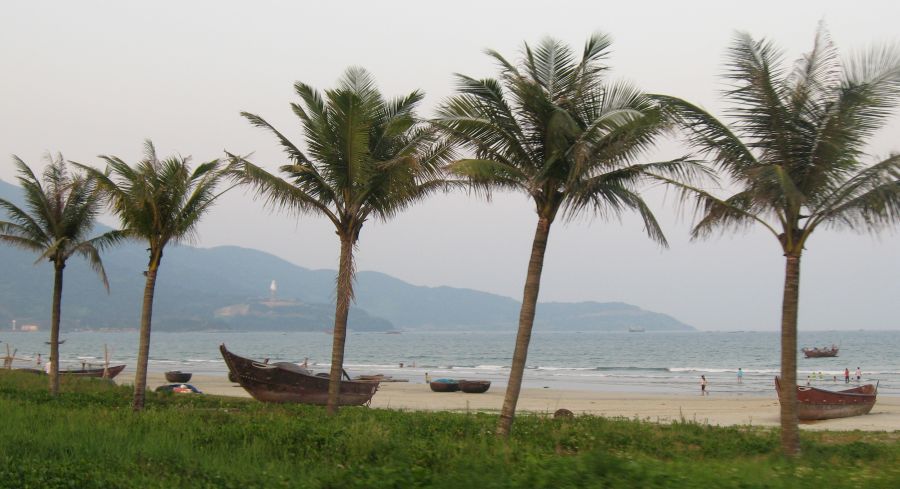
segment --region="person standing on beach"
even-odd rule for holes
[[[701,375],[701,380],[700,384],[701,388],[701,396],[709,395],[708,394],[706,390],[708,382],[704,375]]]
[[[741,367],[740,369],[740,366],[737,372],[737,382],[738,384],[742,384],[743,376],[744,374]]]
[[[845,383],[849,383],[850,379],[850,373],[848,368],[845,368],[844,377],[845,375]]]
[[[859,382],[861,379],[861,371],[860,367],[857,367],[856,372],[856,380]]]

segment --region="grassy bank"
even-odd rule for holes
[[[88,379],[65,381],[60,399],[49,398],[44,377],[0,370],[0,487],[41,488],[301,487],[366,488],[393,487],[499,488],[636,487],[841,487],[892,488],[900,486],[900,446],[897,433],[803,433],[803,458],[793,463],[780,459],[777,432],[752,428],[716,428],[686,422],[667,425],[589,417],[558,421],[535,416],[519,416],[510,442],[500,442],[491,435],[496,419],[494,415],[409,412],[347,408],[336,418],[327,418],[321,408],[294,405],[280,406],[214,396],[149,396],[147,411],[137,415],[130,411],[130,389]]]

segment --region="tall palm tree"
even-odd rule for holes
[[[799,454],[796,381],[797,352],[797,322],[801,255],[811,235],[819,226],[873,233],[900,220],[900,156],[894,155],[872,164],[866,164],[865,143],[885,123],[900,99],[900,50],[879,46],[842,63],[823,26],[819,28],[812,51],[796,62],[791,70],[784,65],[782,53],[768,40],[756,40],[746,33],[737,34],[729,51],[726,76],[732,86],[725,94],[734,106],[726,113],[732,121],[731,127],[695,105],[670,97],[659,98],[686,130],[691,145],[704,154],[733,181],[737,193],[722,199],[698,189],[684,189],[696,195],[702,217],[692,230],[693,238],[704,238],[716,231],[734,231],[757,223],[776,238],[786,261],[781,324],[781,434],[784,453],[789,456]]]
[[[14,163],[18,170],[18,180],[24,192],[26,206],[24,210],[4,199],[0,199],[0,208],[6,211],[11,221],[0,221],[0,241],[38,253],[37,262],[47,260],[54,265],[54,282],[52,302],[50,345],[50,393],[55,396],[59,393],[59,337],[64,269],[69,258],[77,253],[88,261],[108,291],[109,286],[99,251],[117,241],[121,235],[114,230],[93,238],[88,238],[102,205],[94,181],[82,175],[74,175],[69,172],[62,155],[58,154],[55,159],[48,155],[48,164],[39,180],[21,158],[13,156]]]
[[[120,220],[124,237],[134,240],[144,241],[148,244],[149,262],[145,272],[146,280],[142,308],[138,360],[134,385],[133,410],[140,411],[144,406],[153,304],[156,283],[165,246],[189,241],[195,237],[199,222],[223,192],[216,191],[229,169],[217,159],[199,165],[191,172],[189,157],[174,156],[160,160],[151,141],[146,140],[144,159],[132,166],[115,156],[100,155],[107,165],[107,170],[103,172],[87,166],[79,165],[97,180],[99,189],[105,194],[111,210]]]
[[[528,267],[510,376],[497,431],[499,436],[507,436],[510,431],[521,386],[537,303],[544,256],[552,224],[561,210],[570,218],[587,212],[605,217],[618,216],[626,210],[635,210],[642,217],[648,237],[666,246],[665,237],[652,213],[638,192],[638,186],[651,172],[679,179],[693,176],[699,169],[690,162],[682,159],[666,162],[633,164],[632,160],[652,146],[655,139],[666,127],[662,114],[648,96],[626,82],[608,82],[603,78],[606,67],[602,62],[608,53],[610,38],[600,33],[588,38],[580,58],[569,47],[554,39],[544,39],[534,49],[525,43],[522,59],[515,65],[495,51],[486,52],[500,64],[500,79],[477,79],[457,74],[459,93],[444,103],[435,122],[453,140],[472,152],[474,158],[455,161],[450,166],[451,171],[482,190],[500,189],[524,192],[532,198],[538,218]]]
[[[293,143],[260,116],[244,112],[243,116],[253,125],[271,132],[278,140],[290,162],[280,167],[283,177],[274,176],[243,158],[230,155],[240,169],[238,176],[265,198],[268,205],[301,213],[323,216],[334,224],[340,243],[340,251],[327,412],[333,414],[337,413],[349,308],[352,299],[355,270],[353,254],[363,225],[371,217],[385,220],[442,186],[439,169],[451,153],[450,147],[434,140],[432,133],[416,117],[415,110],[424,95],[419,90],[392,100],[385,99],[368,73],[360,68],[349,68],[334,88],[323,93],[299,81],[293,85],[303,104],[290,104],[305,133],[306,152]]]

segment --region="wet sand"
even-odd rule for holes
[[[730,426],[734,425],[779,426],[779,405],[775,396],[739,395],[682,396],[627,393],[609,393],[589,391],[549,389],[523,389],[517,407],[519,411],[550,414],[561,408],[580,414],[645,420],[655,422],[670,422],[682,419],[712,425]],[[477,394],[432,392],[425,383],[382,383],[371,404],[372,408],[407,410],[500,412],[506,385],[494,385],[487,393]],[[893,431],[900,430],[900,398],[881,396],[869,415],[815,422],[801,423],[802,430],[838,430]],[[192,378],[190,383],[207,394],[238,397],[250,397],[242,388],[228,381],[225,376],[200,375]],[[161,373],[150,373],[147,386],[151,389],[167,383]],[[126,377],[119,382],[129,383],[133,380]]]

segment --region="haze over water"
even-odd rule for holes
[[[720,393],[774,396],[773,379],[779,372],[779,332],[600,333],[596,332],[537,332],[532,336],[524,387],[671,394],[697,394],[700,374],[708,377],[712,394]],[[501,332],[405,332],[401,334],[349,333],[344,366],[351,375],[380,373],[423,383],[426,371],[434,379],[443,377],[490,379],[496,388],[505,388],[515,340],[515,331]],[[306,357],[314,371],[328,371],[332,337],[321,332],[261,333],[213,332],[181,333],[153,332],[149,367],[151,371],[182,370],[199,374],[225,375],[227,370],[217,348],[223,342],[236,354],[260,360],[303,362]],[[862,368],[864,382],[880,381],[879,395],[900,395],[900,331],[800,331],[799,346],[841,346],[838,358],[805,359],[798,351],[798,377],[803,383],[809,374],[813,376],[812,385],[828,388],[842,388],[844,368]],[[62,334],[65,343],[60,346],[63,368],[80,366],[80,362],[101,363],[104,343],[111,349],[111,363],[129,365],[119,380],[131,383],[137,356],[138,335],[133,332],[83,332]],[[19,357],[40,353],[47,359],[47,333],[2,333],[0,340],[19,350]],[[740,366],[745,373],[743,386],[736,383],[736,371]],[[29,366],[24,362],[16,362],[16,367]]]

